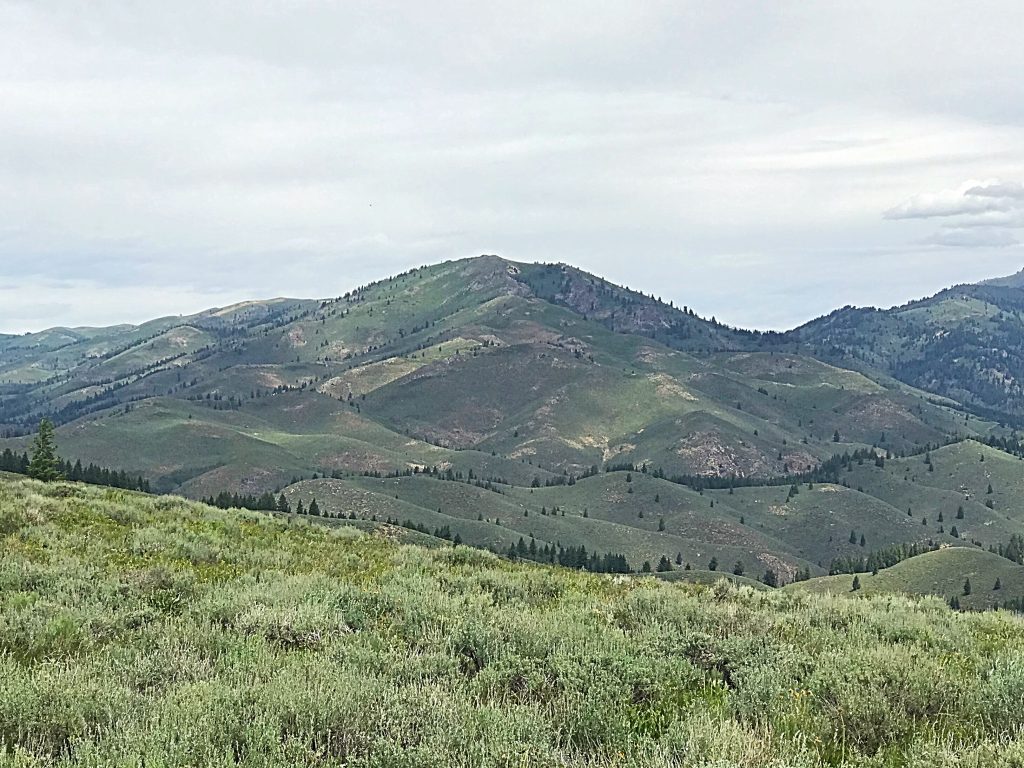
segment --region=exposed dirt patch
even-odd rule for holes
[[[294,326],[287,334],[287,340],[292,347],[301,347],[307,344],[304,331],[301,326]]]
[[[682,399],[688,401],[695,402],[699,399],[686,389],[675,379],[667,374],[661,373],[656,373],[648,377],[656,384],[656,392],[658,396],[667,399]]]
[[[774,463],[755,446],[728,444],[716,432],[702,431],[690,435],[679,441],[675,450],[694,474],[706,476],[727,476],[734,475],[738,477],[759,476],[768,476],[774,469]]]

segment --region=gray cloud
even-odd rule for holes
[[[923,244],[965,248],[1007,248],[1021,243],[1012,230],[1024,227],[1024,184],[1014,181],[996,181],[978,182],[967,181],[957,189],[915,195],[903,203],[885,212],[884,217],[888,219],[943,219],[945,223],[935,232],[922,239]]]
[[[1024,200],[1024,183],[1020,182],[996,182],[972,187],[965,191],[965,195],[979,197],[1006,198],[1018,200]]]
[[[426,262],[493,251],[518,260],[566,260],[737,324],[787,326],[844,303],[898,301],[931,289],[933,279],[968,280],[1018,270],[1021,252],[996,232],[1018,226],[1017,182],[970,182],[951,197],[915,198],[921,190],[945,189],[960,179],[1024,179],[1024,51],[1017,38],[1024,11],[1014,0],[987,2],[984,12],[956,4],[871,2],[857,5],[668,2],[435,4],[258,1],[139,3],[10,0],[0,7],[0,282],[14,288],[0,300],[0,331],[127,320],[258,296],[339,294],[364,281]],[[931,233],[933,217],[981,235]],[[970,260],[933,245],[959,239]]]

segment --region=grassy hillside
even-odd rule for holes
[[[912,595],[935,595],[948,601],[955,597],[963,609],[978,610],[1000,607],[1008,601],[1024,599],[1024,567],[991,553],[973,548],[957,547],[931,552],[905,560],[875,574],[858,574],[860,588],[856,593],[852,589],[853,575],[826,576],[790,585],[787,589],[817,593],[848,594],[860,596],[897,593]],[[965,594],[964,585],[970,581],[970,594]]]
[[[1024,622],[1006,613],[955,614],[938,600],[883,597],[852,600],[826,595],[597,576],[554,568],[512,564],[475,549],[403,547],[381,534],[213,509],[183,500],[69,485],[0,480],[0,763],[11,765],[595,766],[1008,766],[1023,761]]]
[[[185,317],[106,329],[62,329],[0,340],[0,435],[28,433],[44,414],[57,421],[66,455],[147,476],[153,487],[199,496],[222,490],[269,490],[297,476],[372,470],[386,472],[430,462],[480,472],[492,457],[487,474],[517,482],[525,475],[572,472],[622,461],[661,467],[671,474],[770,476],[807,469],[840,450],[880,443],[897,451],[946,440],[950,435],[983,436],[993,432],[993,423],[963,417],[957,410],[882,375],[856,373],[789,351],[776,339],[736,331],[569,268],[518,264],[490,256],[415,269],[331,299],[251,302]],[[0,447],[24,448],[24,437],[0,441]],[[140,445],[140,437],[158,432],[161,438]]]
[[[355,476],[302,481],[284,489],[288,500],[308,506],[314,498],[327,516],[351,514],[367,519],[407,521],[432,530],[446,526],[468,544],[503,551],[522,537],[539,545],[585,546],[589,551],[622,553],[635,569],[665,557],[676,567],[686,563],[703,571],[713,557],[728,572],[740,561],[747,577],[761,578],[770,568],[786,583],[806,568],[816,575],[827,574],[834,560],[859,559],[894,546],[992,547],[1007,543],[1012,535],[1024,534],[1024,478],[1021,459],[973,441],[963,441],[921,455],[881,462],[853,460],[834,483],[767,485],[700,491],[641,472],[612,471],[581,478],[570,484],[535,487],[495,485],[493,490],[478,487],[468,475],[458,481],[425,475],[380,478]]]

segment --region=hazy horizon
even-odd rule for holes
[[[41,332],[55,328],[65,328],[69,329],[107,327],[119,325],[138,325],[165,317],[188,316],[211,310],[221,309],[237,304],[252,302],[264,302],[278,300],[326,300],[342,295],[366,284],[362,283],[346,286],[343,291],[314,296],[284,295],[241,298],[236,301],[221,304],[197,306],[184,311],[160,315],[148,316],[101,325],[82,324],[49,326],[18,331],[5,331],[0,329],[1,335],[22,335]],[[796,328],[829,312],[847,305],[838,305],[827,312],[805,318],[792,325],[781,327],[759,327],[755,325],[745,326],[729,322],[728,318],[717,316],[712,312],[704,312],[695,306],[691,307],[701,316],[707,318],[715,317],[721,323],[745,330],[765,330],[786,331]],[[858,304],[854,306],[873,308],[886,309],[927,297],[938,291],[933,291],[919,296],[911,296],[892,304]],[[625,285],[631,289],[649,295],[654,295],[666,302],[670,300],[669,296],[659,294],[654,287],[641,285]],[[685,300],[673,300],[677,306],[689,306]],[[372,283],[390,276],[390,273],[368,281]],[[965,282],[959,282],[942,286],[939,291]],[[1011,276],[1007,275],[991,275],[985,280]],[[408,269],[429,266],[425,265],[411,265]],[[606,275],[596,276],[608,279]]]

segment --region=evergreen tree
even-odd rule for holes
[[[993,586],[993,590],[999,590],[1002,588],[1001,581],[997,576],[997,578]]]
[[[768,586],[773,587],[779,587],[779,581],[777,573],[772,569],[767,569],[761,581]]]
[[[744,574],[744,567],[742,561],[738,560],[735,564],[733,570],[734,575],[741,576]]]
[[[671,563],[665,555],[662,555],[657,566],[657,572],[668,572],[673,570]]]
[[[650,573],[652,569],[651,566],[650,561],[646,560],[643,563],[641,571],[644,573]]]
[[[277,511],[284,513],[290,513],[290,506],[283,492],[279,496],[277,503]]]
[[[718,561],[716,557],[712,557],[708,565],[709,571],[716,571],[718,566]]]
[[[666,529],[664,518],[659,518],[658,529],[658,531],[665,531]]]
[[[851,531],[849,539],[849,543],[854,544],[856,544],[858,540],[856,534],[854,530],[851,530]]]
[[[26,474],[30,477],[45,482],[52,482],[63,478],[59,468],[60,464],[57,456],[53,422],[45,418],[40,421],[37,435],[32,447],[32,456]]]
[[[963,590],[963,595],[968,596],[972,593],[972,589],[969,577],[964,581]]]
[[[852,587],[851,591],[857,591],[861,589],[861,584],[859,576],[855,575],[852,583]]]

